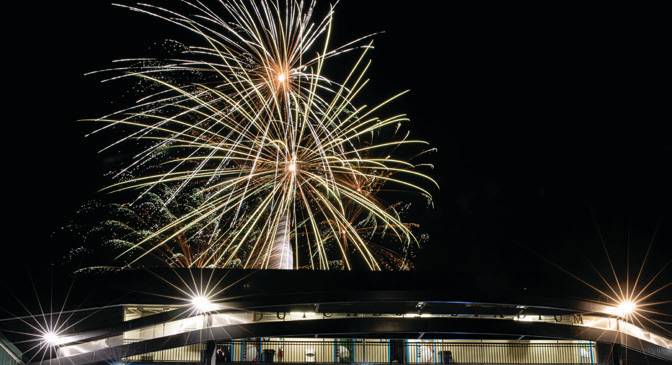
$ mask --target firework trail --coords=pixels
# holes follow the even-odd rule
[[[153,87],[134,105],[91,121],[105,124],[99,131],[115,129],[124,136],[106,148],[111,148],[133,140],[144,147],[118,176],[141,170],[140,175],[111,185],[109,191],[139,189],[141,196],[159,185],[171,185],[176,197],[183,189],[197,187],[208,199],[125,250],[122,254],[143,252],[133,258],[139,260],[198,227],[212,231],[207,248],[191,260],[202,267],[231,267],[235,261],[245,268],[291,269],[296,268],[329,269],[336,258],[346,270],[361,264],[373,270],[381,270],[380,258],[391,257],[392,249],[372,248],[372,237],[383,237],[406,248],[418,243],[408,223],[403,222],[397,204],[386,204],[378,194],[386,190],[407,190],[432,200],[428,187],[437,183],[420,170],[431,165],[410,162],[416,157],[432,150],[425,141],[411,139],[399,130],[410,120],[403,114],[380,116],[381,109],[404,93],[398,94],[372,107],[357,104],[357,98],[368,83],[365,75],[370,63],[365,56],[372,45],[366,37],[332,48],[329,42],[334,12],[333,6],[320,20],[314,21],[315,2],[283,1],[219,1],[212,9],[196,1],[182,1],[180,11],[146,4],[123,7],[163,19],[198,35],[204,44],[187,47],[180,57],[169,59],[130,59],[118,61],[121,66],[101,72],[114,72],[106,81],[129,78],[139,79]],[[324,68],[335,56],[358,50],[359,56],[339,83],[325,76]],[[413,149],[411,159],[394,156]],[[406,256],[398,255],[398,266],[405,266]]]

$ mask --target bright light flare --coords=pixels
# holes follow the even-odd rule
[[[636,303],[630,300],[625,300],[618,304],[617,308],[616,308],[619,314],[623,317],[628,316],[632,314],[636,311],[637,307]]]
[[[607,315],[608,314],[622,318],[626,318],[631,317],[636,313],[637,309],[637,304],[635,301],[628,299],[624,299],[617,304],[613,306],[608,307],[607,311]]]
[[[200,313],[207,312],[214,310],[219,307],[211,301],[208,297],[200,295],[191,298],[190,302],[192,306],[196,311]]]
[[[52,331],[51,331],[43,333],[42,336],[42,340],[43,340],[45,344],[52,347],[57,346],[63,343],[63,338],[58,334]]]

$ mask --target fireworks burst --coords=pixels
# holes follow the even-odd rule
[[[192,211],[201,205],[208,198],[195,189],[184,189],[175,196],[173,190],[163,185],[154,188],[131,204],[108,203],[100,201],[92,201],[83,205],[72,220],[57,233],[62,240],[77,243],[77,247],[69,251],[62,262],[75,272],[97,270],[118,270],[120,266],[136,266],[203,267],[201,263],[195,259],[199,257],[207,257],[206,251],[211,249],[210,243],[214,233],[213,229],[202,224],[192,226],[190,230],[174,238],[136,264],[132,264],[133,258],[143,252],[142,247],[135,247],[136,243],[152,235],[156,230],[173,221],[178,217]],[[132,247],[137,251],[117,260],[113,258]],[[237,267],[238,263],[234,262],[232,266]]]
[[[129,247],[123,254],[143,251],[132,260],[137,261],[197,227],[211,231],[208,248],[191,260],[202,267],[229,267],[238,260],[244,268],[294,268],[329,269],[336,258],[347,270],[360,263],[373,270],[381,270],[380,258],[393,256],[390,249],[372,248],[373,237],[385,237],[405,248],[418,244],[410,224],[403,222],[397,204],[386,204],[379,195],[385,190],[411,190],[432,201],[426,185],[438,185],[419,169],[425,165],[410,162],[416,157],[430,151],[425,141],[411,139],[399,129],[410,120],[403,114],[380,116],[381,110],[403,92],[372,107],[357,104],[357,98],[368,82],[365,75],[370,63],[365,57],[372,44],[365,37],[332,49],[329,42],[334,11],[332,6],[323,19],[313,21],[315,2],[283,1],[220,1],[212,10],[199,2],[183,1],[184,12],[145,4],[124,7],[162,19],[193,32],[203,40],[203,45],[191,46],[178,58],[166,60],[145,59],[123,60],[123,66],[109,70],[118,73],[106,80],[136,77],[154,88],[132,106],[90,121],[106,123],[99,131],[115,128],[125,135],[107,148],[132,140],[140,141],[144,148],[119,175],[142,170],[140,175],[109,186],[110,191],[137,189],[144,195],[159,185],[172,185],[175,198],[182,189],[197,187],[207,197],[202,203]],[[343,80],[338,83],[324,75],[323,68],[334,57],[357,49],[361,53]],[[400,267],[406,265],[404,255],[397,255]],[[393,157],[405,151],[411,158]]]

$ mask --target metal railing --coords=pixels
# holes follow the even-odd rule
[[[131,356],[124,358],[124,362],[138,362],[142,363],[149,362],[174,362],[178,363],[187,362],[196,363],[201,362],[206,347],[205,344],[197,344],[163,350],[145,354]],[[139,341],[140,340],[125,339],[123,343],[127,344]]]
[[[563,341],[478,341],[360,339],[287,339],[259,339],[237,340],[217,344],[210,350],[215,352],[215,358],[218,364],[242,363],[251,364],[257,363],[310,364],[435,364],[453,363],[458,364],[596,364],[595,345],[591,342]],[[207,345],[200,344],[129,357],[125,361],[144,362],[199,362],[205,356]]]

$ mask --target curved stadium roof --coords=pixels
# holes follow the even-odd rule
[[[611,307],[586,300],[568,299],[562,288],[550,286],[531,287],[522,282],[518,286],[499,285],[496,280],[468,275],[413,272],[334,272],[215,270],[163,270],[124,271],[85,275],[77,278],[69,300],[59,317],[70,322],[59,344],[71,364],[86,364],[209,341],[236,338],[282,336],[346,336],[350,337],[570,339],[586,340],[609,344],[619,344],[652,357],[672,361],[672,340],[615,317]],[[208,312],[209,324],[196,328],[187,328],[170,334],[130,344],[114,341],[126,332],[165,323],[174,323],[203,315]],[[5,331],[13,326],[24,326],[33,319],[10,319],[0,320],[0,329],[15,345],[24,343],[16,331]],[[123,307],[149,306],[160,309],[155,314],[123,322]],[[203,310],[194,310],[191,301],[193,296],[207,296],[213,305]],[[18,346],[25,359],[30,353],[28,344]],[[45,363],[62,363],[64,358],[56,358]]]

